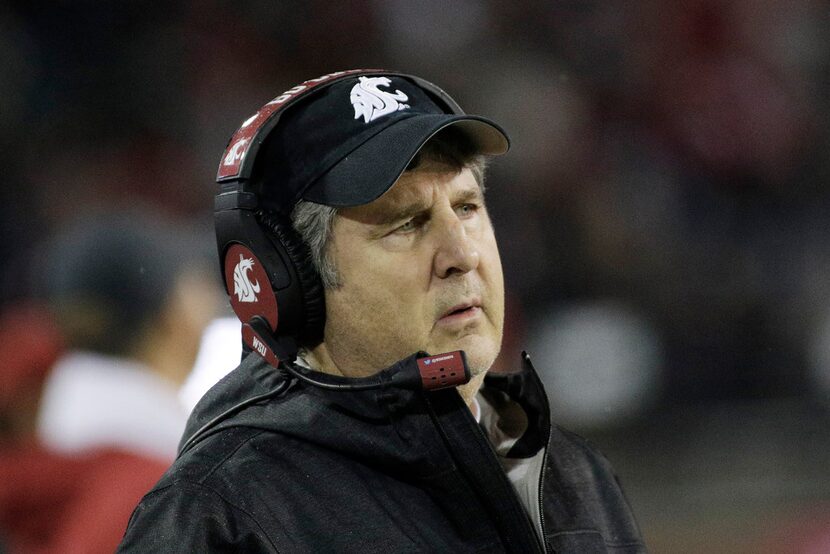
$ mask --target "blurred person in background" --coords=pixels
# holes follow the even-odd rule
[[[137,507],[119,551],[125,552],[547,552],[632,554],[646,552],[633,515],[608,461],[580,438],[551,424],[548,400],[527,355],[516,361],[513,374],[488,374],[503,344],[504,286],[497,242],[484,200],[483,175],[486,158],[506,153],[509,139],[491,120],[465,114],[437,87],[413,76],[356,70],[328,75],[291,88],[244,122],[222,157],[215,221],[226,286],[249,352],[240,365],[204,396],[191,414],[176,463]]]
[[[44,444],[62,452],[76,452],[102,446],[111,446],[167,461],[172,461],[188,415],[178,397],[179,388],[194,365],[202,332],[219,307],[218,288],[208,272],[200,249],[186,240],[186,232],[142,213],[115,216],[93,217],[60,235],[49,248],[42,274],[45,291],[67,343],[67,352],[55,364],[46,383],[36,430]]]
[[[58,233],[47,248],[36,278],[50,310],[30,308],[6,312],[0,324],[0,348],[4,360],[0,415],[4,431],[0,447],[0,543],[11,552],[112,552],[122,536],[131,511],[143,493],[150,489],[172,460],[187,413],[177,400],[178,386],[192,367],[202,330],[217,307],[217,286],[208,276],[199,244],[187,240],[188,232],[142,211],[129,211],[118,216],[92,214]]]

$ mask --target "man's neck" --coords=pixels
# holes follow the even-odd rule
[[[472,377],[468,383],[456,387],[456,389],[459,393],[464,401],[471,410],[474,416],[477,416],[475,405],[475,399],[483,383],[485,373],[483,373]]]
[[[311,349],[302,349],[298,356],[309,368],[329,374],[347,377],[361,377],[371,375],[371,373],[353,374],[346,370],[340,368],[333,360],[325,346],[324,342]],[[483,383],[486,372],[473,376],[469,382],[456,388],[464,401],[476,417],[475,405],[474,405],[476,396]]]
[[[353,375],[349,375],[341,370],[331,357],[324,343],[321,343],[310,349],[302,348],[298,355],[308,367],[317,371],[334,375],[348,377],[354,377]]]

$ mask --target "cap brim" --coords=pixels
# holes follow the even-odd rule
[[[399,121],[381,131],[355,149],[309,186],[301,196],[306,200],[334,207],[344,207],[362,205],[375,200],[391,188],[423,145],[438,132],[451,126],[462,131],[472,140],[481,155],[501,155],[509,149],[509,140],[505,132],[495,123],[483,117],[469,115],[419,114]]]

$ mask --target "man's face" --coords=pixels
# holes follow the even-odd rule
[[[503,277],[498,249],[481,190],[470,170],[457,171],[435,163],[427,163],[416,171],[405,173],[389,191],[370,204],[339,210],[333,226],[330,254],[338,271],[341,287],[326,290],[326,322],[324,342],[327,354],[340,371],[350,376],[369,375],[419,350],[432,354],[464,349],[473,375],[484,373],[491,366],[500,349],[503,328],[504,300]]]

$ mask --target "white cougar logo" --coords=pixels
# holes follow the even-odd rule
[[[351,89],[350,100],[355,110],[355,120],[362,116],[366,123],[399,110],[408,109],[409,105],[400,103],[408,100],[407,94],[397,89],[394,93],[380,90],[379,86],[388,86],[392,83],[388,77],[360,77],[358,83]]]
[[[257,302],[256,294],[260,292],[260,285],[258,282],[252,283],[248,274],[253,268],[254,263],[252,258],[245,258],[241,253],[239,263],[235,266],[233,274],[234,282],[234,292],[240,302]]]

